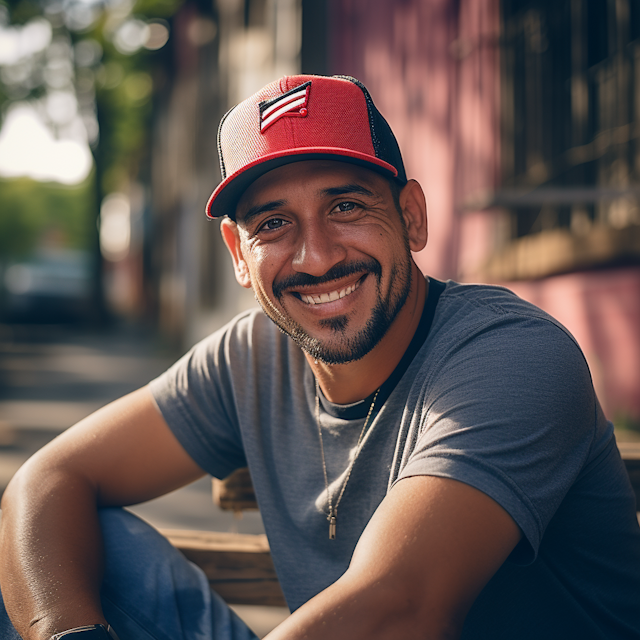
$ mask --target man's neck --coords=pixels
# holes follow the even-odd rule
[[[304,354],[325,396],[328,400],[337,404],[347,404],[359,401],[374,393],[387,379],[395,369],[408,347],[419,325],[428,292],[428,283],[415,264],[413,266],[411,289],[406,301],[385,335],[375,348],[359,360],[345,364],[331,365],[316,361],[312,356]]]

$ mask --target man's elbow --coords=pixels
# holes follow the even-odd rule
[[[27,460],[17,471],[10,480],[3,493],[0,503],[0,508],[5,515],[10,510],[12,505],[22,499],[19,497],[25,493],[29,493],[29,485],[33,483],[34,470]]]
[[[373,633],[370,637],[393,640],[400,638],[404,640],[454,640],[460,637],[468,607],[450,603],[438,589],[438,585],[426,585],[421,581],[417,582],[407,578],[399,580],[390,578],[380,580],[365,589],[364,600],[367,604],[369,622]]]
[[[33,509],[37,510],[52,502],[57,503],[69,494],[76,498],[80,495],[95,494],[96,488],[84,475],[55,462],[50,456],[44,456],[41,451],[33,456],[22,465],[10,480],[3,494],[0,506],[3,514],[7,515],[18,507],[21,512],[30,514]]]

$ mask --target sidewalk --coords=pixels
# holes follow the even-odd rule
[[[33,453],[71,425],[107,403],[144,385],[167,368],[177,356],[160,347],[149,334],[138,328],[128,328],[99,333],[68,326],[9,326],[0,324],[0,494],[18,468]],[[240,519],[220,510],[212,503],[210,478],[206,477],[183,489],[131,509],[156,527],[264,533],[259,513],[247,513]],[[242,607],[238,611],[259,635],[265,634],[287,614],[282,609]]]

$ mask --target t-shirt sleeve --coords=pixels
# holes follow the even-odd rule
[[[535,559],[545,528],[579,473],[589,453],[595,429],[596,401],[587,364],[575,341],[560,327],[545,318],[509,316],[476,328],[442,358],[430,380],[425,381],[424,411],[415,445],[398,477],[430,475],[452,478],[473,486],[490,496],[508,512],[523,532],[523,539],[512,555],[513,562],[528,563]]]
[[[150,389],[167,424],[186,451],[201,468],[215,477],[224,478],[237,468],[246,466],[231,379],[233,374],[230,362],[238,348],[237,328],[227,326],[199,343],[164,373],[150,383]],[[243,358],[238,356],[235,360],[235,367],[242,366]]]

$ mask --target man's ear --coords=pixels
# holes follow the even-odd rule
[[[239,284],[246,288],[251,288],[251,280],[249,270],[241,249],[241,242],[238,228],[236,223],[225,216],[221,222],[220,228],[221,234],[233,261],[235,277]]]
[[[407,230],[410,248],[412,251],[417,252],[421,250],[426,246],[428,238],[427,209],[425,195],[419,183],[414,180],[409,180],[399,194],[399,202],[400,206]]]

